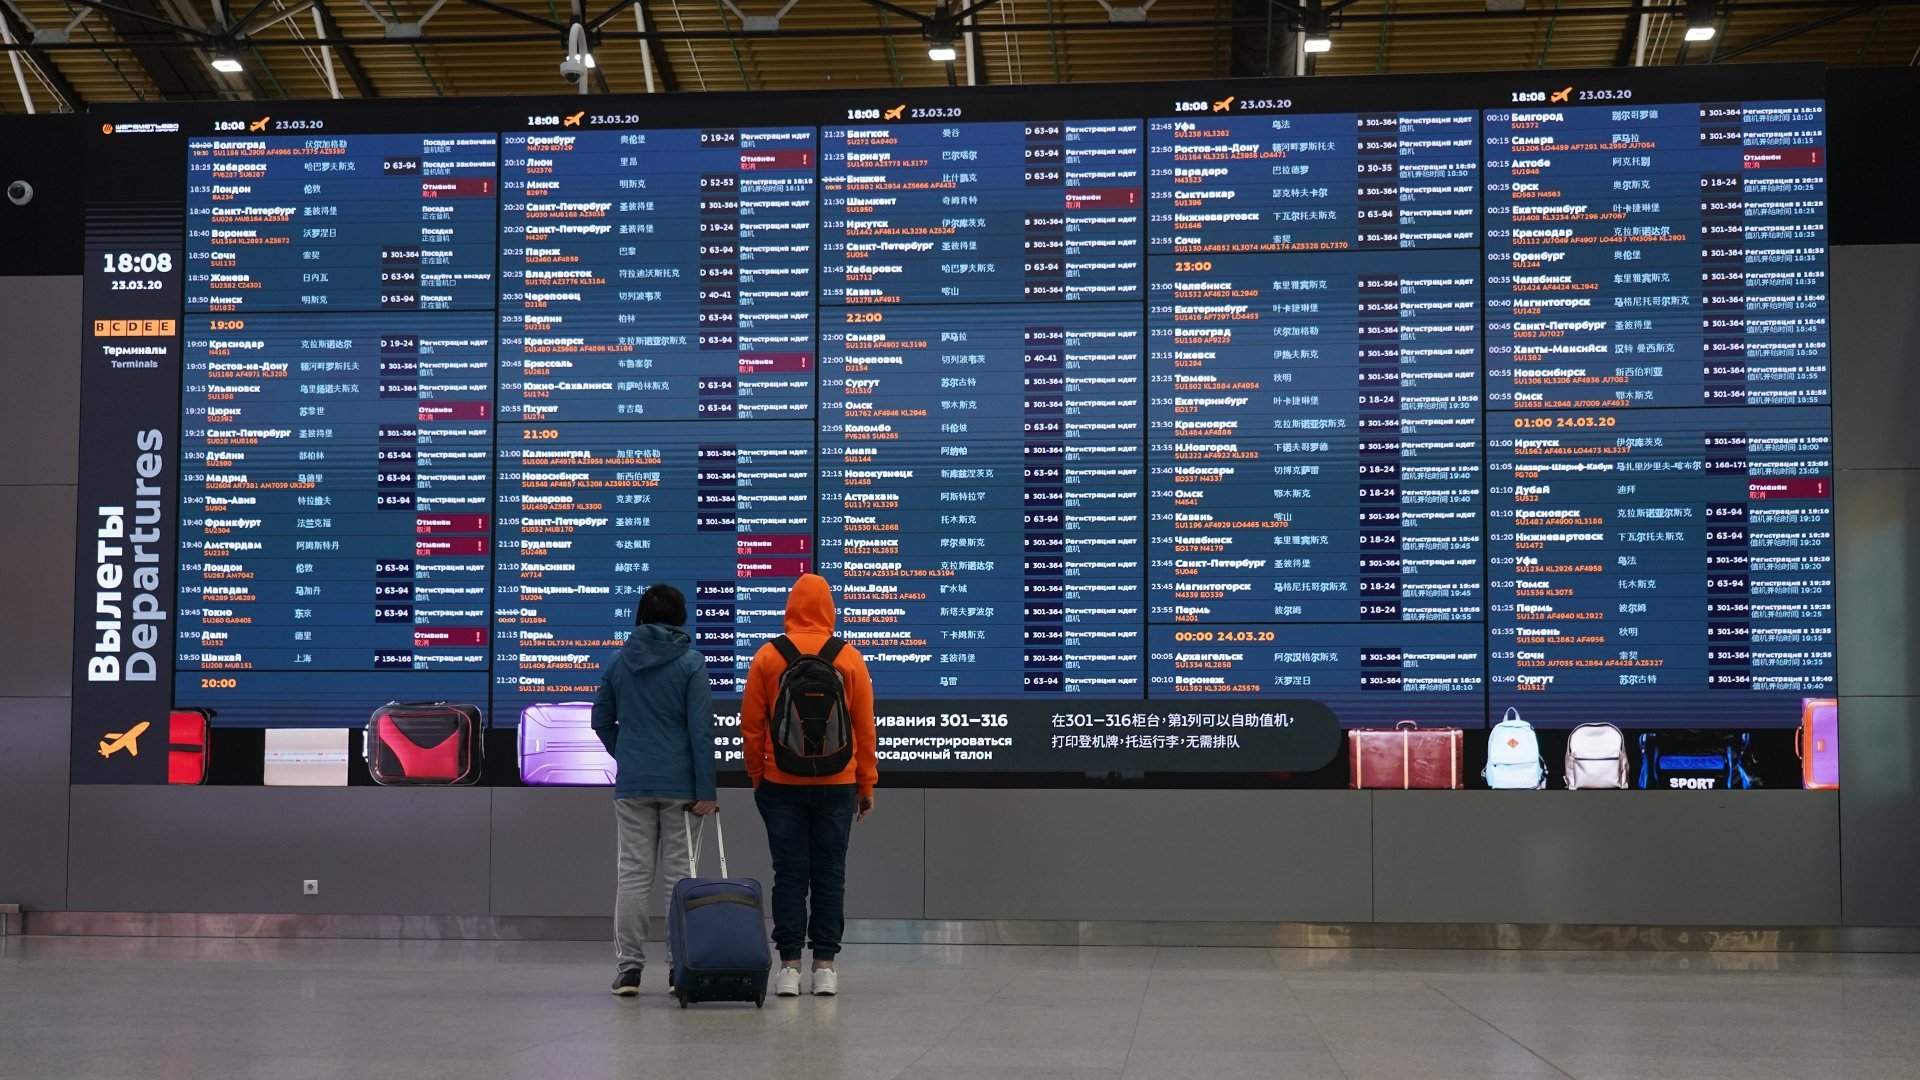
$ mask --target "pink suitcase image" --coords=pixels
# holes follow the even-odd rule
[[[1837,700],[1830,698],[1808,698],[1803,700],[1802,724],[1796,735],[1796,750],[1801,758],[1804,788],[1811,790],[1829,790],[1838,788],[1840,771],[1837,724]]]
[[[616,764],[591,727],[592,703],[582,702],[528,705],[521,712],[517,739],[520,773],[523,783],[533,786],[613,786],[616,775]]]

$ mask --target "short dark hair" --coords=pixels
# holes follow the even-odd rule
[[[637,625],[663,623],[674,626],[683,626],[688,618],[683,594],[675,587],[661,582],[648,587],[636,608],[635,621]]]

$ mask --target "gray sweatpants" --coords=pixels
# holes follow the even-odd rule
[[[650,914],[655,908],[652,889],[657,853],[663,897],[670,897],[674,886],[689,873],[689,854],[684,809],[688,801],[645,798],[615,798],[617,845],[617,888],[615,910],[616,962],[619,971],[638,971],[645,967],[645,943],[650,934]]]

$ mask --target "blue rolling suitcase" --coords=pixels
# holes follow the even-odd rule
[[[717,813],[712,817],[718,840],[721,878],[698,878],[698,848],[689,818],[686,822],[690,859],[689,876],[676,884],[668,909],[668,933],[673,962],[673,991],[683,1008],[695,1002],[724,1001],[764,1004],[771,962],[762,885],[757,879],[728,877],[723,833]]]

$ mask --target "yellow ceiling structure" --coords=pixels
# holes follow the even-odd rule
[[[559,73],[571,0],[232,0],[222,17],[211,0],[1,0],[0,22],[16,40],[41,43],[22,55],[21,76],[38,111],[58,111],[69,94],[85,103],[236,98],[322,98],[330,96],[329,63],[341,97],[485,96],[568,93]],[[1837,66],[1913,64],[1920,56],[1920,4],[1910,0],[1716,0],[1719,33],[1709,45],[1686,44],[1683,0],[1493,0],[1516,11],[1489,11],[1489,0],[1353,0],[1342,8],[1328,0],[1334,49],[1313,59],[1314,73],[1332,75],[1615,66],[1619,63],[1822,61]],[[946,85],[949,69],[931,60],[912,12],[932,13],[931,0],[903,0],[904,8],[863,0],[796,0],[772,34],[742,34],[743,19],[774,16],[786,0],[644,0],[645,19],[661,35],[647,58],[631,4],[614,10],[594,51],[605,88],[617,93],[646,92],[646,59],[652,59],[656,89],[756,91]],[[974,14],[975,78],[987,84],[1140,81],[1256,75],[1288,63],[1294,0],[1152,0],[1144,24],[1114,24],[1103,0],[996,0]],[[213,71],[211,49],[165,24],[211,33],[223,17],[255,28],[237,55],[246,69],[236,76]],[[20,112],[24,106],[10,70],[0,65],[0,111]],[[390,40],[389,26],[426,18],[418,41]],[[617,0],[595,0],[583,10],[589,23]],[[325,55],[315,41],[349,42]]]

